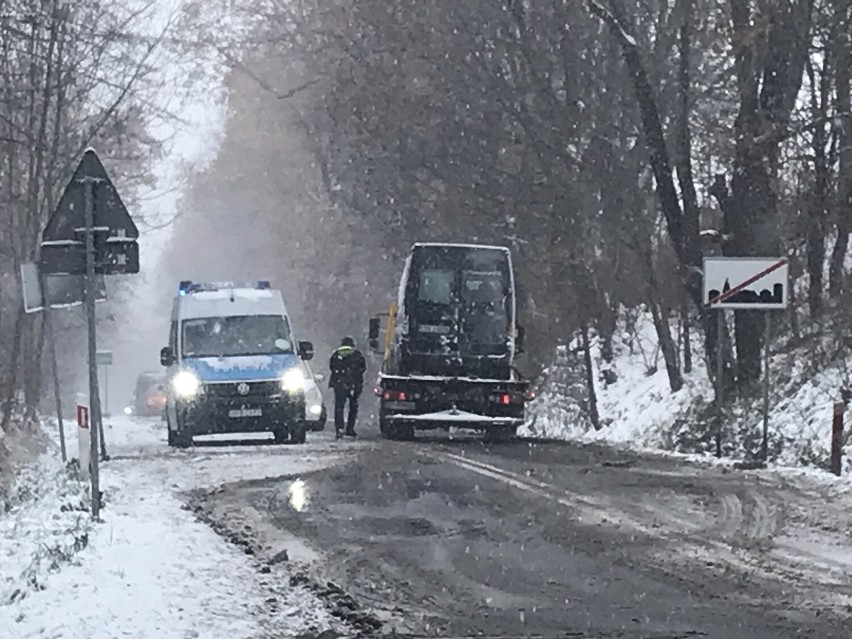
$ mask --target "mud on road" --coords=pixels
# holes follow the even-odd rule
[[[542,443],[486,444],[473,440],[454,442],[438,439],[407,444],[376,441],[349,463],[302,476],[230,484],[192,500],[199,515],[267,561],[285,562],[291,578],[312,584],[334,612],[361,634],[395,633],[431,637],[491,636],[508,637],[718,637],[722,638],[849,637],[852,516],[843,508],[849,501],[811,483],[767,471],[734,471],[661,457],[642,456],[600,447]]]

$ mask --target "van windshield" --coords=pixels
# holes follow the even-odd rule
[[[280,354],[294,352],[289,325],[285,317],[274,315],[250,315],[240,316],[197,318],[184,320],[182,326],[182,356],[187,357],[217,357]]]

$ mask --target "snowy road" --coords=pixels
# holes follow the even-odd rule
[[[382,630],[430,636],[537,636],[778,638],[798,636],[849,637],[845,617],[852,602],[852,589],[848,582],[852,560],[848,537],[850,496],[827,483],[770,472],[743,472],[658,457],[644,457],[603,448],[553,444],[484,445],[476,441],[434,440],[416,443],[360,442],[358,456],[348,464],[301,476],[297,485],[304,498],[294,507],[292,480],[246,481],[198,502],[210,519],[231,530],[250,525],[259,532],[252,545],[261,556],[291,543],[290,571],[303,571],[319,583],[333,582],[383,625]]]
[[[184,451],[169,450],[159,421],[117,419],[107,433],[112,459],[103,466],[104,523],[92,524],[79,514],[80,490],[39,465],[37,490],[23,491],[22,503],[0,519],[0,637],[211,637],[255,639],[317,634],[330,629],[343,636],[401,634],[434,637],[718,637],[723,638],[848,637],[852,558],[847,530],[852,529],[852,493],[834,480],[772,472],[745,472],[588,446],[548,443],[484,444],[475,439],[434,438],[411,443],[385,442],[366,429],[358,442],[333,442],[329,433],[312,434],[306,446],[235,445],[221,442]]]

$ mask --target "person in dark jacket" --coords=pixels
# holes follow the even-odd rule
[[[344,337],[340,345],[333,353],[330,359],[330,375],[329,386],[334,391],[335,405],[335,424],[336,438],[340,438],[345,426],[345,434],[352,437],[356,437],[355,428],[358,411],[358,403],[363,387],[363,379],[366,369],[365,357],[355,347],[355,343],[353,337]],[[349,404],[348,417],[344,423],[344,412],[347,400]]]

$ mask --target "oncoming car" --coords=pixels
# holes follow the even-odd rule
[[[160,372],[142,372],[137,379],[134,395],[133,413],[142,416],[163,416],[167,399],[166,394],[166,388],[167,382],[166,375]]]
[[[173,304],[169,345],[161,350],[161,363],[167,367],[169,379],[167,409],[168,441],[170,446],[185,447],[191,445],[193,436],[221,433],[271,432],[276,442],[304,443],[308,426],[305,417],[306,376],[303,363],[313,358],[313,345],[306,341],[297,341],[280,291],[271,289],[268,282],[260,281],[256,285],[204,284],[183,281]]]

